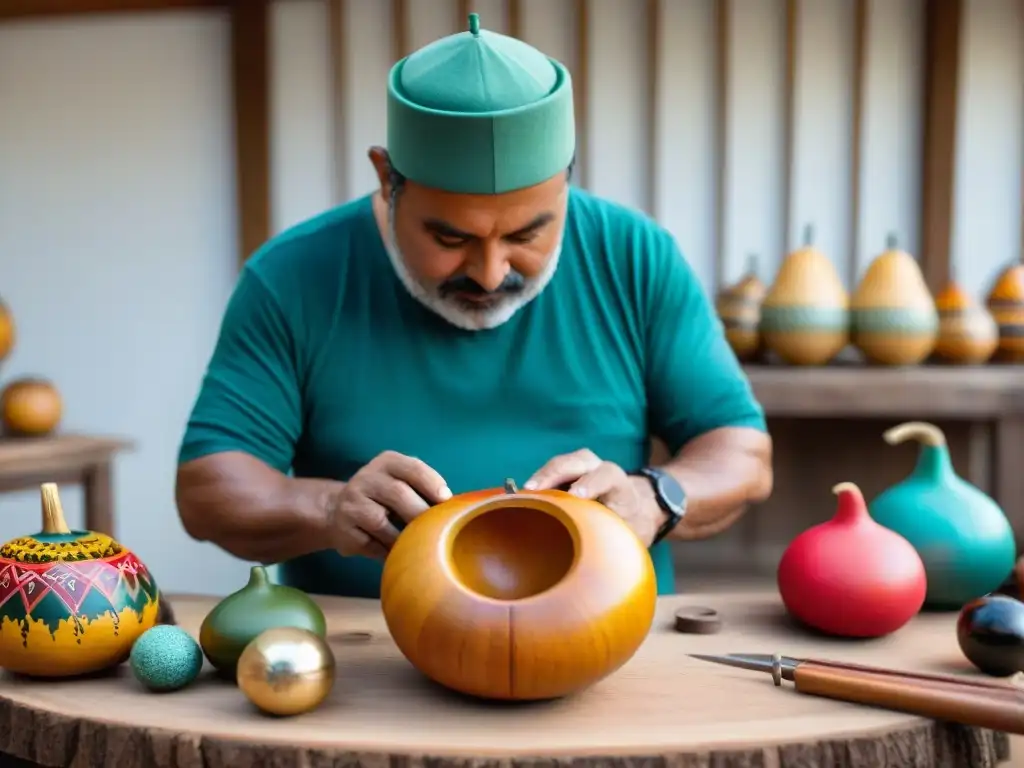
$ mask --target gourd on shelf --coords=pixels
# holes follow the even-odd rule
[[[925,360],[935,347],[939,326],[939,319],[935,304],[916,260],[907,252],[898,248],[896,237],[892,234],[887,238],[886,249],[871,262],[851,300],[851,315],[852,341],[869,362],[885,365],[916,365]]]
[[[39,437],[52,433],[59,425],[62,415],[62,400],[59,392],[53,383],[45,379],[34,377],[24,377],[13,381],[6,386],[0,396],[0,417],[6,434],[28,437]]]
[[[814,229],[810,225],[805,229],[803,246],[789,254],[784,260],[774,281],[763,302],[761,314],[761,333],[766,347],[788,364],[810,366],[827,364],[849,343],[849,298],[836,269],[828,257],[813,245]]]
[[[999,328],[999,340],[994,359],[1003,362],[1024,363],[1024,264],[1012,264],[1001,272],[995,282],[987,298],[987,307],[992,314]]]
[[[751,255],[748,259],[747,272],[737,283],[724,289],[719,294],[716,301],[717,312],[723,324],[727,341],[740,361],[750,361],[759,357],[763,350],[760,329],[761,306],[767,293],[767,288],[758,276],[757,256]]]
[[[959,609],[967,602],[997,589],[1011,573],[1016,561],[1016,546],[1013,531],[1004,513],[994,500],[957,475],[951,461],[944,434],[934,425],[922,422],[908,422],[891,428],[883,434],[885,442],[894,446],[911,439],[920,443],[917,465],[906,478],[878,495],[869,505],[870,514],[880,524],[902,535],[915,547],[924,562],[928,583],[925,607],[931,609]]]
[[[935,299],[940,319],[939,332],[934,351],[935,358],[943,363],[968,365],[984,363],[992,357],[998,344],[998,327],[990,312],[976,301],[952,278]]]
[[[160,595],[155,581],[139,558],[105,533],[68,529],[55,483],[41,485],[42,531],[11,540],[0,549],[0,667],[16,673],[42,677],[70,677],[104,670],[127,661],[134,641],[157,622]]]
[[[510,480],[504,488],[461,494],[417,516],[399,536],[384,565],[381,589],[382,612],[395,644],[414,667],[437,683],[465,694],[488,699],[531,700],[561,697],[589,686],[626,663],[638,649],[651,628],[656,604],[655,576],[649,552],[621,518],[602,504],[558,490],[520,492]]]

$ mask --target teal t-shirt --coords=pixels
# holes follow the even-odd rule
[[[466,332],[447,323],[409,295],[392,269],[367,196],[335,208],[272,239],[247,262],[228,304],[217,343],[182,442],[180,462],[224,451],[244,451],[286,474],[345,480],[382,451],[391,450],[423,459],[444,477],[454,494],[498,486],[508,477],[523,482],[553,456],[585,448],[631,472],[647,462],[650,435],[661,437],[673,453],[695,436],[726,425],[765,429],[764,417],[703,288],[669,233],[643,214],[572,189],[562,252],[555,275],[542,293],[499,328]],[[344,558],[333,550],[318,552],[281,564],[281,580],[312,593],[378,597],[382,565],[361,557]],[[663,541],[651,550],[661,595],[675,591],[670,545]]]

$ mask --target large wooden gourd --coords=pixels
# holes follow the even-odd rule
[[[761,317],[761,333],[766,346],[788,364],[808,366],[828,364],[847,344],[849,336],[849,302],[848,295],[834,266],[827,256],[813,246],[813,227],[806,227],[804,246],[786,257],[762,306]]]
[[[939,320],[935,305],[916,260],[908,253],[898,248],[895,236],[890,235],[887,241],[886,250],[874,259],[866,271],[851,300],[851,340],[869,362],[884,365],[902,366],[919,364],[929,356],[934,348],[938,334]]]
[[[649,553],[625,522],[605,506],[561,491],[520,492],[510,480],[504,488],[462,494],[423,513],[404,529],[386,560],[382,577],[381,596],[383,615],[396,645],[415,668],[436,682],[467,695],[498,700],[534,700],[561,697],[591,685],[626,663],[642,644],[652,624],[656,603],[655,575]]]
[[[1024,362],[1024,264],[1013,264],[1000,273],[987,298],[987,307],[999,326],[999,340],[994,360],[1017,363]]]
[[[752,255],[749,259],[747,272],[738,282],[720,292],[716,301],[716,309],[724,327],[726,339],[740,361],[750,361],[758,358],[763,350],[760,329],[761,306],[767,293],[767,288],[758,276],[757,257]]]
[[[56,484],[48,483],[41,487],[43,524],[41,532],[14,539],[0,548],[0,668],[26,675],[55,678],[77,676],[113,667],[128,659],[134,640],[157,623],[160,591],[145,565],[131,552],[104,533],[69,530],[64,518]]]
[[[990,312],[978,303],[954,280],[950,280],[944,289],[936,295],[935,301],[940,317],[939,333],[934,352],[937,361],[949,364],[975,365],[984,363],[992,357],[998,344],[998,327]]]

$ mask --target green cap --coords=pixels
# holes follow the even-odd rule
[[[480,29],[478,14],[469,15],[469,31],[441,38],[396,63],[388,75],[387,147],[394,168],[412,181],[433,188],[465,194],[499,194],[539,184],[568,167],[575,151],[575,127],[571,77],[565,66],[518,39]]]

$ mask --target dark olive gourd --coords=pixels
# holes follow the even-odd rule
[[[326,637],[326,621],[322,611],[315,601],[299,589],[273,583],[263,566],[253,566],[246,586],[222,599],[204,619],[200,629],[200,644],[205,656],[222,676],[234,677],[238,660],[246,646],[265,630],[281,627],[291,627],[308,630],[321,637]]]

